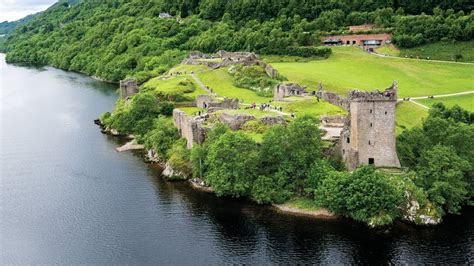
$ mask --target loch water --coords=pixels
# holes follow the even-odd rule
[[[0,264],[158,264],[191,265],[233,263],[260,264],[282,263],[369,264],[404,264],[437,263],[474,264],[474,209],[465,207],[460,216],[448,216],[442,225],[426,228],[398,223],[390,230],[372,230],[361,224],[345,219],[330,221],[280,214],[266,207],[235,199],[221,198],[194,190],[185,183],[169,183],[160,178],[160,172],[144,163],[141,157],[130,152],[119,153],[114,150],[119,144],[118,139],[102,134],[93,122],[103,112],[112,110],[117,97],[117,86],[104,83],[79,74],[48,67],[35,68],[5,64],[5,55],[0,54]]]

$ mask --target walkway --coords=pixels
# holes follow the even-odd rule
[[[418,58],[420,59],[415,58],[403,57],[388,55],[378,53],[374,52],[370,52],[369,54],[372,54],[380,57],[389,58],[401,59],[410,60],[424,61],[429,62],[448,63],[455,64],[470,65],[474,65],[474,63],[468,62],[462,62],[448,61],[442,60],[426,59]]]
[[[428,96],[410,97],[409,96],[409,101],[425,109],[429,109],[431,108],[415,101],[416,100],[427,99],[431,99],[428,97],[433,97],[433,99],[448,97],[460,96],[461,95],[474,94],[474,91],[466,91],[464,92],[455,93],[449,94],[438,95]],[[402,103],[403,99],[402,99],[397,100]]]

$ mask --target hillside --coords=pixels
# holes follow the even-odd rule
[[[391,81],[396,80],[399,84],[399,97],[408,97],[425,96],[460,92],[473,90],[472,77],[474,70],[474,64],[458,64],[405,59],[380,57],[366,53],[354,47],[332,47],[333,53],[327,60],[318,60],[307,62],[270,62],[282,74],[293,81],[316,88],[320,82],[327,89],[344,95],[346,91],[354,89],[384,89]]]
[[[117,81],[129,75],[137,76],[141,82],[164,72],[179,62],[190,51],[215,52],[221,49],[232,51],[244,50],[256,52],[260,54],[299,55],[307,56],[309,48],[302,51],[294,48],[319,45],[321,36],[330,33],[338,33],[346,31],[350,25],[374,23],[388,31],[393,31],[394,41],[403,47],[412,47],[444,39],[461,41],[474,39],[474,33],[471,29],[473,19],[472,6],[462,1],[433,1],[426,3],[407,1],[378,1],[368,5],[358,1],[346,1],[316,2],[309,0],[294,2],[289,0],[273,1],[240,1],[206,0],[199,1],[141,0],[111,0],[107,1],[85,1],[73,6],[59,4],[35,17],[32,21],[20,27],[8,37],[4,50],[8,52],[7,61],[34,64],[46,64],[65,69],[78,71],[110,81]],[[170,12],[172,18],[160,18],[159,13]]]
[[[7,35],[14,31],[16,29],[30,22],[39,15],[44,12],[44,11],[33,14],[31,14],[23,18],[19,19],[15,21],[8,21],[0,22],[0,36],[3,35]],[[70,6],[77,5],[75,4],[81,3],[79,2],[83,0],[61,0],[54,4],[50,7],[47,9],[51,10],[57,8],[66,3]]]

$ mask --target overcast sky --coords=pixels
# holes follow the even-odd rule
[[[0,0],[0,22],[7,21],[13,21],[24,17],[30,14],[45,10],[50,6],[58,0]]]

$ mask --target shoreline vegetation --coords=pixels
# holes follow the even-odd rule
[[[294,199],[281,204],[276,204],[264,205],[264,207],[269,207],[278,212],[289,215],[302,216],[309,217],[317,219],[326,220],[332,220],[340,217],[327,209],[314,205],[314,203],[309,203],[308,205],[308,200],[302,199]],[[113,136],[121,138],[132,139],[123,145],[116,148],[117,152],[123,152],[137,150],[145,150],[145,146],[138,144],[134,144],[133,136],[129,136],[121,137],[108,132]],[[215,191],[212,187],[206,186],[202,180],[198,178],[185,180],[192,188],[198,191],[215,195]],[[162,163],[152,162],[148,162],[159,166],[163,171],[166,164]],[[171,179],[165,178],[168,182],[172,182],[177,181]],[[255,200],[251,200],[255,202]]]

